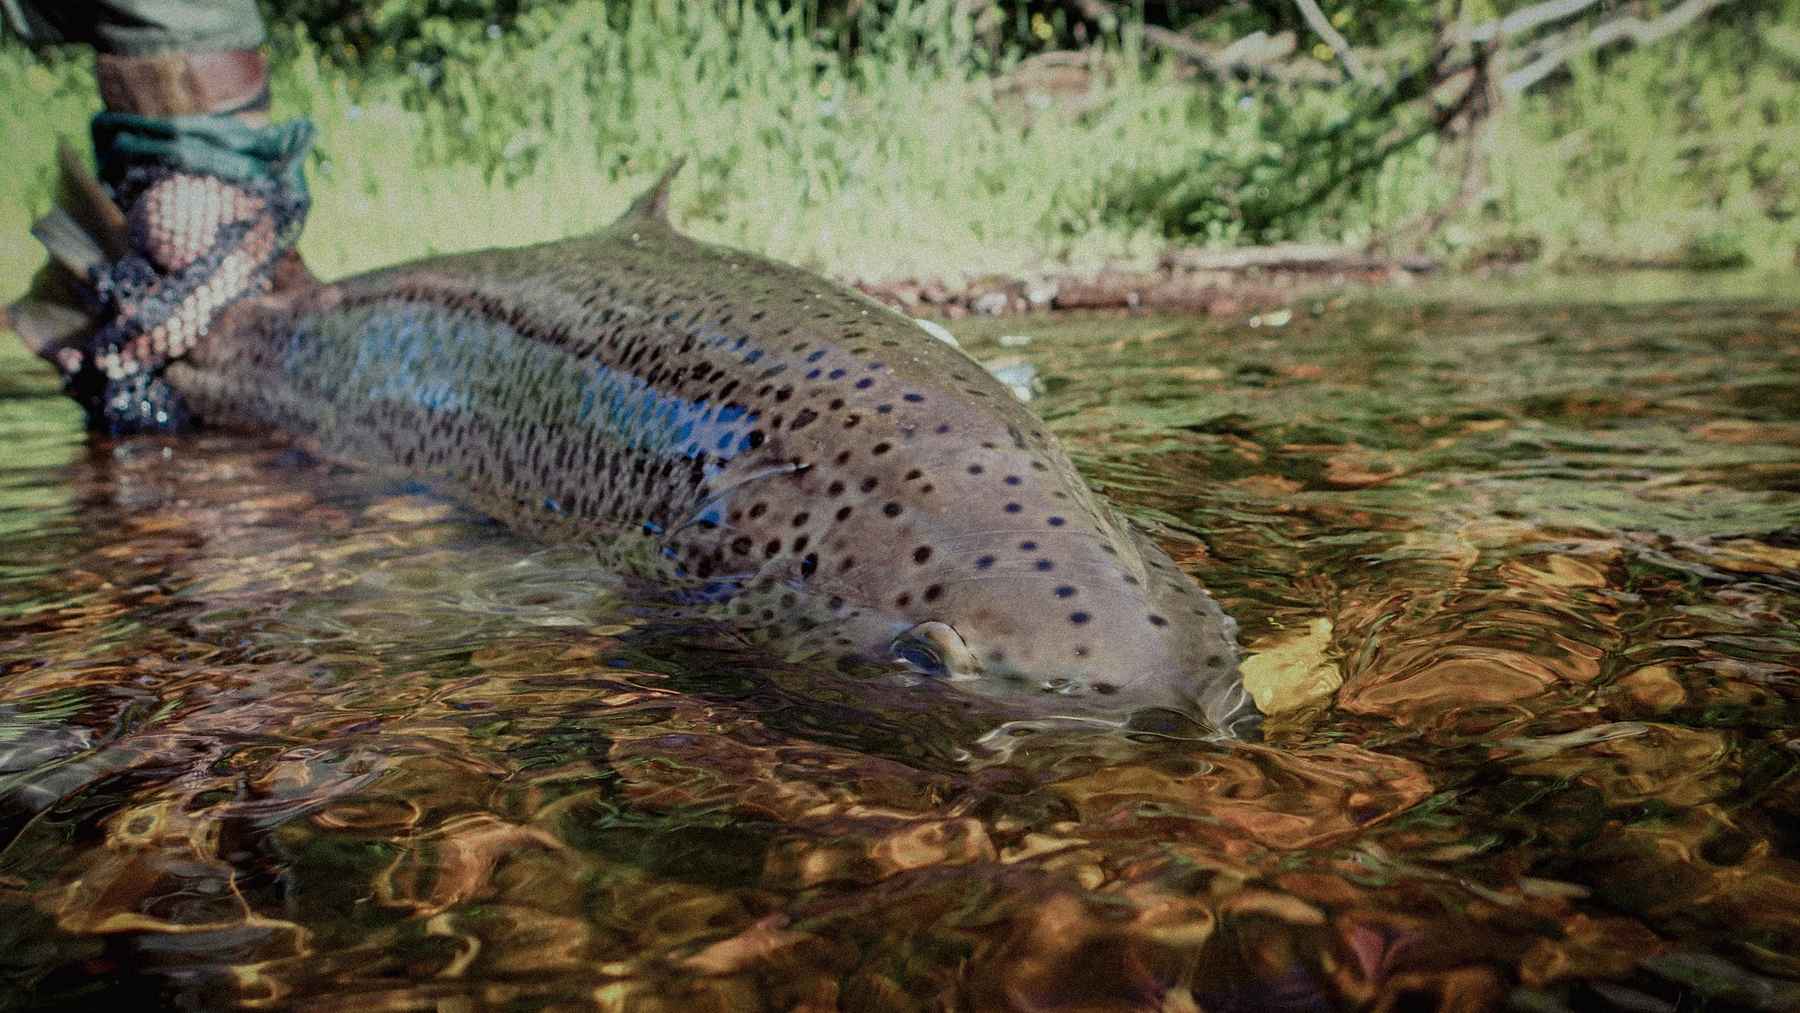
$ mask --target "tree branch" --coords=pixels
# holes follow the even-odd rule
[[[1477,25],[1460,35],[1460,42],[1486,44],[1498,38],[1515,36],[1526,33],[1551,22],[1565,20],[1595,5],[1601,0],[1550,0],[1516,11],[1506,17]]]
[[[1413,249],[1439,231],[1445,223],[1475,202],[1487,185],[1487,152],[1491,117],[1499,100],[1491,75],[1490,49],[1477,42],[1469,95],[1472,100],[1460,114],[1466,120],[1464,131],[1467,135],[1463,156],[1458,191],[1452,199],[1409,223],[1396,227],[1370,244],[1370,250],[1398,245]],[[1450,122],[1451,134],[1456,131]]]
[[[1279,207],[1276,217],[1288,215],[1318,204],[1351,180],[1382,165],[1396,153],[1434,134],[1441,134],[1452,121],[1463,115],[1478,116],[1479,104],[1484,91],[1482,71],[1478,62],[1469,84],[1449,105],[1434,108],[1422,123],[1410,126],[1397,125],[1372,143],[1359,143],[1352,147],[1353,154],[1345,162],[1331,167],[1324,181]],[[1323,156],[1328,159],[1332,156],[1327,151]]]
[[[1145,42],[1194,63],[1215,79],[1226,82],[1242,79],[1251,79],[1269,83],[1290,83],[1308,76],[1293,68],[1274,66],[1265,61],[1242,58],[1239,54],[1267,47],[1244,44],[1258,36],[1267,37],[1263,32],[1256,32],[1220,50],[1213,49],[1183,34],[1161,26],[1144,24],[1141,29]],[[1107,17],[1124,18],[1115,5],[1104,0],[1073,0],[1073,5],[1084,17],[1100,22]]]
[[[1338,57],[1352,80],[1363,81],[1367,76],[1367,71],[1342,34],[1335,29],[1314,0],[1295,0],[1296,5],[1311,29],[1322,38]]]
[[[1739,0],[1686,0],[1662,16],[1650,21],[1631,16],[1623,16],[1604,23],[1573,42],[1559,45],[1504,77],[1500,86],[1503,92],[1510,95],[1520,94],[1552,75],[1573,59],[1621,41],[1629,41],[1638,46],[1650,45],[1672,34],[1713,10]]]

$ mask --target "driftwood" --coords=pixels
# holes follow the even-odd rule
[[[1305,244],[1278,244],[1267,246],[1221,250],[1181,249],[1166,253],[1160,262],[1165,269],[1185,271],[1218,272],[1278,272],[1316,274],[1383,272],[1398,270],[1413,273],[1424,273],[1437,269],[1436,261],[1424,257],[1386,258],[1370,256],[1359,250],[1340,246]]]
[[[1287,244],[1228,250],[1174,250],[1165,255],[1155,271],[1110,270],[1078,275],[1049,275],[1032,278],[985,277],[956,288],[932,279],[855,283],[860,290],[909,314],[952,318],[1040,311],[1120,311],[1175,312],[1227,316],[1283,307],[1304,294],[1347,285],[1388,285],[1437,268],[1437,262],[1423,257],[1382,258],[1344,247]]]

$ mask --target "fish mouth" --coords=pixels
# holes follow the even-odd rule
[[[1021,723],[1043,727],[1109,727],[1136,734],[1144,734],[1175,739],[1211,741],[1262,741],[1263,715],[1240,685],[1210,702],[1197,699],[1179,699],[1110,706],[1094,706],[1101,701],[1085,695],[1064,695],[1047,689],[1031,697],[1012,699],[1013,707],[1030,716],[1020,718]]]
[[[1261,742],[1263,715],[1252,706],[1246,710],[1236,711],[1225,720],[1200,716],[1191,711],[1154,706],[1139,709],[1126,717],[1121,726],[1132,732],[1184,739],[1223,740]]]
[[[1052,712],[1006,721],[983,736],[982,743],[992,745],[1022,731],[1038,732],[1062,730],[1113,731],[1131,736],[1194,743],[1261,742],[1262,715],[1252,708],[1249,713],[1238,715],[1229,726],[1217,726],[1209,719],[1198,716],[1194,712],[1159,706],[1146,706],[1120,716],[1105,716],[1072,712]]]
[[[1247,741],[1261,741],[1264,717],[1244,684],[1240,680],[1231,684],[1228,690],[1216,699],[1203,704],[1202,710],[1210,724],[1226,737]]]

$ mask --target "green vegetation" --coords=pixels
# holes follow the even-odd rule
[[[1427,132],[1370,166],[1347,163],[1404,122],[1361,89],[1219,84],[1144,43],[1143,22],[1128,19],[1090,37],[1080,54],[1040,55],[1072,32],[1066,18],[1019,13],[1020,31],[1000,30],[957,0],[890,0],[850,19],[839,6],[657,0],[502,5],[494,23],[470,14],[490,8],[441,0],[365,5],[347,22],[319,0],[277,30],[277,113],[312,115],[323,139],[311,172],[317,201],[302,250],[327,276],[432,252],[558,237],[601,225],[669,159],[687,153],[694,166],[677,191],[678,215],[692,232],[848,277],[953,276],[1150,260],[1171,241],[1224,245],[1296,239],[1361,244],[1390,237],[1453,201],[1463,183],[1461,144]],[[1792,269],[1800,191],[1800,0],[1765,0],[1646,48],[1575,61],[1569,79],[1503,103],[1490,119],[1481,192],[1422,240],[1425,249],[1467,263],[1500,256]],[[0,291],[16,292],[40,257],[24,229],[51,199],[51,149],[57,134],[80,136],[96,102],[85,56],[59,53],[42,60],[15,47],[0,49],[0,130],[13,169],[0,184]],[[1376,42],[1410,5],[1331,6],[1356,43]],[[1356,170],[1315,200],[1295,200],[1344,166]],[[1226,37],[1248,26],[1213,24]],[[1315,48],[1317,70],[1334,66]]]

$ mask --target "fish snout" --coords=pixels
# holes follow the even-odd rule
[[[1263,717],[1234,669],[1227,680],[1198,678],[1190,674],[1173,675],[1164,679],[1145,679],[1122,702],[1128,727],[1139,730],[1188,735],[1199,729],[1208,737],[1260,742]]]

